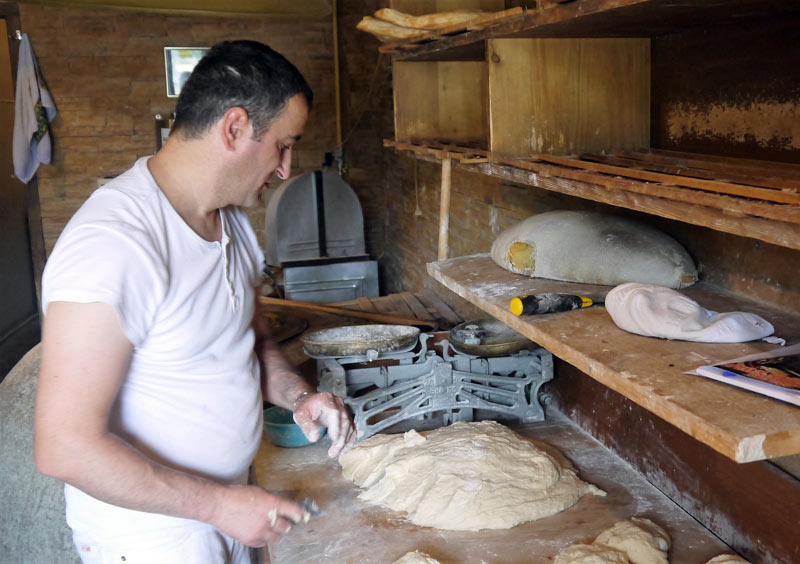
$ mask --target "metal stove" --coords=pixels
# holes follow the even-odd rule
[[[270,199],[266,210],[266,258],[269,265],[283,268],[285,298],[322,303],[346,301],[362,297],[378,296],[377,262],[370,260],[365,250],[363,215],[357,196],[350,186],[337,175],[318,170],[291,178],[284,182]]]
[[[390,325],[373,325],[337,328],[316,332],[304,338],[305,353],[317,360],[318,389],[341,397],[352,410],[359,438],[365,438],[400,423],[416,428],[483,419],[514,419],[525,423],[544,421],[544,412],[537,398],[540,386],[553,378],[553,361],[550,353],[493,318],[462,323],[450,330],[449,339],[436,340],[434,333],[422,333],[414,327]]]

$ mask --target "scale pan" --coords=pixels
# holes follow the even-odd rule
[[[370,350],[382,353],[404,352],[412,349],[418,341],[420,330],[414,326],[394,325],[377,325],[348,326],[323,330],[312,333],[303,338],[305,352],[312,358],[327,357],[342,357],[364,355]]]
[[[526,349],[531,350],[538,346],[523,335],[512,329],[497,319],[491,318],[485,318],[477,320],[464,322],[452,328],[449,333],[449,342],[457,352],[483,357],[494,357],[510,355]]]

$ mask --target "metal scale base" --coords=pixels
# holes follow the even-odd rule
[[[460,324],[450,331],[450,338],[433,343],[431,333],[421,333],[414,327],[383,325],[347,327],[321,331],[304,338],[305,353],[317,359],[318,389],[342,397],[352,411],[359,438],[365,438],[402,422],[409,422],[413,428],[429,427],[433,418],[441,418],[441,424],[479,419],[510,418],[526,423],[544,421],[544,412],[538,401],[539,387],[554,377],[552,355],[498,321],[490,318]]]

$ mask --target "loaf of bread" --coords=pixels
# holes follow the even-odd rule
[[[482,16],[487,13],[479,10],[458,10],[414,16],[389,8],[377,10],[374,15],[376,19],[391,23],[402,27],[415,29],[434,30],[450,26],[464,23]]]
[[[382,41],[389,41],[401,39],[409,39],[420,35],[426,33],[426,30],[414,29],[405,27],[381,20],[366,15],[357,25],[357,29],[372,34]]]

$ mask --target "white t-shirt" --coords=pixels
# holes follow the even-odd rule
[[[118,313],[124,333],[134,346],[132,361],[111,415],[110,429],[155,460],[225,482],[241,482],[257,450],[261,435],[262,419],[259,366],[253,350],[255,336],[251,326],[255,296],[264,257],[244,211],[232,206],[221,210],[222,242],[206,242],[181,219],[159,188],[148,170],[146,157],[139,159],[130,170],[95,191],[66,226],[46,264],[43,281],[43,311],[52,301],[101,302],[112,305]],[[67,520],[74,529],[152,528],[176,525],[171,518],[119,508],[97,500],[70,486],[66,486]]]

